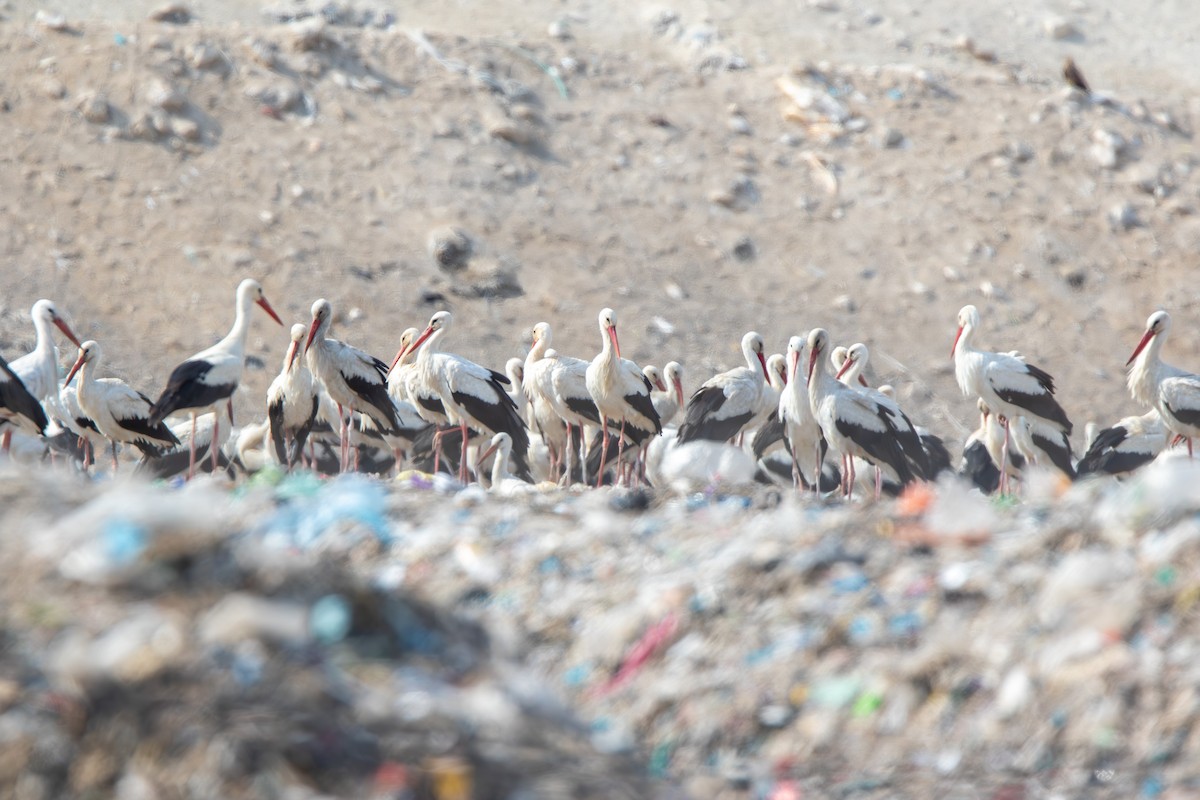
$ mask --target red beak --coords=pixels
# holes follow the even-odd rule
[[[80,369],[84,363],[84,353],[81,351],[76,361],[68,373],[64,383],[64,387],[68,386],[71,382],[73,378]]]
[[[292,341],[290,345],[286,361],[286,370],[284,371],[290,372],[298,352],[299,346],[299,341]]]
[[[954,358],[958,342],[964,329],[961,325],[957,330],[954,342],[952,346],[951,354],[951,359]]]
[[[798,370],[801,352],[799,351],[788,352],[788,371],[793,380],[794,380]]]
[[[1155,332],[1152,330],[1147,330],[1126,363],[1128,367],[1138,356],[1154,336]]]
[[[769,383],[769,373],[767,368],[765,359],[764,355],[760,351],[757,356],[761,366],[764,378],[765,381],[766,379]]]
[[[53,319],[55,325],[59,328],[70,341],[78,347],[81,347],[81,343],[73,332],[64,320],[56,316]]]
[[[479,458],[477,463],[481,464],[484,462],[497,451],[499,444],[493,444],[486,450],[481,454]]]
[[[419,348],[434,332],[434,327],[427,327],[418,338],[413,341],[407,348],[402,348],[392,363],[389,372],[396,366],[403,357]]]
[[[864,387],[869,388],[869,384],[864,377],[860,375],[859,380],[860,384]]]
[[[677,399],[677,401],[681,409],[684,405],[684,400],[681,380],[677,378],[673,381]]]
[[[843,364],[835,376],[836,379],[840,380],[844,374],[855,363],[853,359],[848,356],[843,363]]]
[[[617,358],[621,358],[621,355],[618,338],[616,327],[613,326],[608,329],[609,336],[615,350]]]
[[[282,326],[283,322],[264,297],[257,300],[257,304],[261,306],[271,318],[275,320],[278,324]]]
[[[320,319],[314,318],[310,328],[308,336],[306,340],[305,347],[306,352],[310,348],[320,326]]]
[[[812,377],[817,360],[820,355],[820,348],[815,347],[811,349],[809,363],[807,373],[807,380],[811,385]]]
[[[655,382],[656,389],[661,392],[666,393],[667,389],[665,384],[660,377]]]

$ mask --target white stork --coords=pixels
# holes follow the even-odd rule
[[[1015,446],[1006,448],[1005,441],[1010,436],[1007,421],[1002,419],[990,409],[986,402],[980,399],[978,405],[982,419],[983,443],[993,465],[998,468],[998,489],[1002,495],[1010,493],[1010,482],[1013,477],[1020,477],[1027,464],[1027,460],[1021,449]],[[1023,430],[1022,437],[1027,439]]]
[[[824,470],[828,445],[819,423],[813,413],[808,388],[808,378],[800,366],[806,339],[800,336],[794,336],[789,339],[786,357],[788,373],[788,380],[780,395],[777,415],[783,426],[786,439],[791,453],[793,482],[798,487],[811,488],[815,491],[821,491],[821,475]],[[817,470],[810,479],[805,475],[801,462],[807,459],[808,454],[815,454]]]
[[[275,377],[267,391],[268,432],[275,461],[290,470],[300,459],[307,439],[317,418],[319,407],[316,385],[311,372],[306,366],[302,351],[307,327],[298,323],[291,328],[291,340],[285,356],[280,374]]]
[[[980,426],[970,434],[964,443],[960,463],[959,474],[968,479],[985,494],[991,494],[999,488],[1000,480],[1000,472],[991,453],[988,439],[989,433],[989,412],[985,403],[981,399],[977,401],[980,412]]]
[[[502,495],[510,495],[534,491],[532,485],[510,474],[509,467],[513,444],[511,436],[506,432],[502,431],[493,435],[489,448],[482,453],[479,459],[480,464],[484,463],[490,457],[495,456],[490,474],[491,482],[489,491]]]
[[[924,454],[918,439],[914,448],[908,440],[916,438],[911,425],[895,405],[886,403],[883,396],[870,396],[842,384],[830,372],[829,333],[819,328],[810,332],[807,344],[810,350],[808,373],[808,386],[811,409],[827,441],[843,455],[843,493],[847,498],[851,495],[855,478],[853,457],[857,455],[875,466],[889,468],[902,486],[923,477]],[[883,472],[876,473],[876,497],[881,493]]]
[[[1075,480],[1076,474],[1072,461],[1072,453],[1069,441],[1064,432],[1044,425],[1038,426],[1027,417],[1022,416],[1013,421],[1001,419],[1001,424],[1012,431],[1012,444],[1028,464],[1054,470],[1071,480]]]
[[[1200,435],[1200,376],[1161,361],[1161,350],[1169,332],[1171,321],[1168,312],[1158,310],[1148,318],[1145,332],[1127,363],[1130,368],[1127,379],[1127,385],[1134,399],[1158,411],[1167,430],[1186,440],[1189,457],[1193,454],[1193,437]]]
[[[278,325],[283,323],[265,298],[262,287],[256,279],[244,279],[237,288],[235,321],[228,334],[215,345],[190,357],[173,370],[164,389],[151,410],[150,423],[156,425],[173,413],[189,411],[194,428],[198,415],[216,410],[218,405],[225,403],[232,426],[232,396],[240,382],[245,362],[245,347],[252,304],[258,304]],[[194,433],[188,437],[190,454],[188,478],[194,474],[197,437]],[[211,421],[215,429],[209,439],[221,440],[219,415],[214,414]],[[217,462],[217,448],[210,448],[214,470]]]
[[[232,465],[222,450],[230,436],[232,429],[232,419],[228,416],[225,424],[219,424],[218,415],[228,414],[227,407],[222,409],[218,403],[218,410],[194,416],[191,422],[186,421],[170,426],[171,432],[180,440],[180,445],[155,455],[144,455],[135,469],[135,474],[143,475],[152,479],[167,479],[186,472],[190,475],[198,464],[201,472],[215,472],[219,469],[229,471]],[[214,442],[214,434],[218,437]]]
[[[982,398],[993,412],[1008,421],[1023,416],[1028,420],[1031,430],[1048,439],[1057,438],[1057,433],[1068,437],[1074,427],[1054,395],[1054,380],[1049,374],[1014,354],[996,353],[975,349],[974,338],[980,323],[979,313],[975,306],[967,305],[958,312],[958,330],[952,350],[957,382],[964,395]],[[1008,426],[1004,422],[1006,433],[1003,448],[1006,454],[1009,446]]]
[[[20,377],[11,368],[9,363],[0,356],[0,422],[10,423],[25,431],[39,435],[43,434],[48,424],[47,416],[40,402],[28,389]],[[4,449],[7,453],[11,443],[11,430],[4,430]]]
[[[36,332],[36,343],[33,351],[9,363],[9,368],[20,380],[26,390],[39,402],[53,407],[58,401],[59,384],[58,379],[57,354],[52,326],[58,327],[68,339],[78,347],[79,341],[65,319],[50,300],[40,299],[33,306],[30,313]],[[2,450],[8,452],[12,431],[2,424],[7,420],[15,424],[20,423],[20,427],[27,432],[43,433],[45,422],[38,428],[29,417],[19,414],[12,414],[5,417],[0,411],[0,427],[4,427]],[[45,419],[44,409],[39,418]]]
[[[567,452],[561,481],[569,484],[573,479],[574,463],[577,455],[580,466],[582,482],[587,483],[587,431],[600,429],[600,413],[588,389],[587,382],[587,371],[591,363],[579,358],[563,356],[550,349],[547,353],[554,365],[550,373],[552,408],[566,424]]]
[[[95,422],[82,409],[79,403],[77,387],[63,385],[59,392],[59,410],[51,409],[51,415],[60,427],[78,439],[81,453],[82,465],[85,473],[94,461],[97,446],[102,449],[107,441],[97,428]]]
[[[683,396],[682,383],[683,367],[678,361],[672,361],[667,363],[660,373],[656,367],[649,366],[645,369],[654,371],[653,375],[647,375],[656,388],[652,393],[652,401],[656,411],[659,415],[661,424],[665,427],[671,423],[685,404]]]
[[[759,412],[769,376],[764,353],[764,340],[758,333],[751,331],[742,336],[741,348],[747,364],[716,375],[703,383],[688,400],[684,421],[679,429],[677,438],[680,444],[699,439],[722,442],[734,439]]]
[[[409,352],[417,350],[415,366],[418,381],[426,391],[432,389],[439,395],[450,422],[458,426],[462,436],[462,451],[459,469],[460,479],[465,482],[468,478],[467,454],[470,428],[488,435],[506,431],[512,437],[514,456],[522,471],[527,472],[528,431],[504,385],[509,382],[506,376],[456,355],[438,352],[440,342],[452,325],[452,315],[447,311],[439,311],[433,315],[428,326],[409,347]]]
[[[556,410],[554,404],[553,371],[560,361],[557,352],[548,348],[553,337],[549,323],[539,322],[532,328],[532,345],[524,361],[521,389],[527,403],[528,412],[526,417],[531,428],[537,430],[550,453],[551,473],[557,475],[557,471],[570,456],[570,426]]]
[[[1155,459],[1167,446],[1168,432],[1157,409],[1152,409],[1144,415],[1125,417],[1112,426],[1099,431],[1091,441],[1086,452],[1077,465],[1078,475],[1096,474],[1120,476],[1127,475]]]
[[[77,359],[66,376],[65,385],[69,385],[77,372],[81,375],[77,391],[80,408],[95,424],[100,433],[111,442],[113,471],[117,469],[117,443],[133,444],[146,455],[157,455],[164,449],[178,445],[179,441],[164,422],[150,422],[152,401],[117,378],[96,378],[96,373],[102,360],[102,349],[97,342],[89,340],[81,345]]]
[[[339,415],[340,469],[344,472],[349,469],[350,420],[348,412],[354,411],[370,417],[382,433],[396,433],[399,428],[395,407],[389,394],[386,379],[389,369],[386,363],[357,348],[327,336],[331,325],[332,307],[329,301],[323,298],[315,301],[311,309],[312,320],[305,346],[307,364],[314,377],[322,382],[326,391],[337,406]]]
[[[510,357],[505,365],[505,374],[509,381],[510,388],[507,392],[517,409],[518,414],[528,425],[529,399],[523,390],[524,372],[524,360],[517,357]]]
[[[661,423],[650,396],[652,388],[639,367],[633,362],[621,357],[617,331],[616,312],[607,307],[597,316],[602,339],[602,350],[585,369],[586,387],[600,415],[601,448],[600,463],[596,478],[597,488],[602,484],[609,445],[608,427],[619,422],[618,446],[618,463],[620,463],[626,435],[638,448],[652,436],[661,433]]]

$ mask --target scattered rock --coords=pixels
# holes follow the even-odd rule
[[[200,125],[193,119],[186,117],[173,117],[170,122],[170,129],[172,134],[179,137],[184,140],[194,142],[200,140],[202,131]]]
[[[430,255],[439,269],[449,272],[456,272],[465,268],[473,251],[473,243],[469,234],[460,228],[452,226],[444,226],[431,231],[427,240],[427,247]]]
[[[177,87],[162,79],[156,79],[149,84],[145,91],[145,98],[149,105],[155,108],[159,108],[169,113],[179,113],[185,109],[188,101],[185,93]]]
[[[903,133],[896,129],[888,127],[881,132],[879,139],[879,147],[887,149],[892,149],[900,147],[905,140]]]
[[[568,21],[562,18],[559,18],[549,24],[547,31],[547,35],[554,39],[561,41],[567,41],[573,38]]]
[[[1043,28],[1047,36],[1054,40],[1076,39],[1080,37],[1080,31],[1071,20],[1065,17],[1055,15],[1045,18],[1043,24]]]
[[[35,22],[43,29],[55,32],[64,33],[74,32],[64,15],[48,12],[44,10],[38,10],[35,15]]]
[[[853,297],[849,294],[841,294],[834,298],[833,303],[833,307],[838,310],[848,313],[854,313],[857,307]]]
[[[749,261],[754,259],[757,254],[757,249],[752,238],[748,235],[741,235],[734,244],[731,250],[732,255],[739,261]]]
[[[1009,143],[1006,149],[1006,155],[1015,163],[1025,163],[1030,161],[1035,157],[1035,152],[1032,146],[1027,142],[1021,140],[1017,140]]]
[[[302,92],[297,85],[289,81],[277,81],[270,83],[258,83],[250,84],[245,90],[245,95],[259,102],[264,106],[277,112],[289,112],[298,110],[301,106],[303,101]]]
[[[38,88],[41,95],[48,99],[56,100],[64,98],[68,92],[66,85],[61,81],[53,77],[47,76],[41,80]]]
[[[530,126],[506,118],[490,123],[487,128],[487,132],[490,137],[502,140],[518,146],[528,146],[537,141],[537,135]]]
[[[188,6],[182,3],[168,3],[151,11],[149,18],[154,21],[172,24],[182,25],[187,24],[192,18],[192,14]]]
[[[1110,228],[1115,232],[1122,232],[1137,227],[1141,224],[1135,207],[1130,202],[1123,202],[1112,207],[1108,213],[1108,220]]]
[[[738,135],[751,135],[752,129],[747,119],[740,114],[735,114],[729,118],[727,125],[730,131]]]
[[[156,109],[144,113],[129,126],[128,135],[132,138],[147,141],[155,141],[171,133],[171,117],[160,109]]]
[[[1125,140],[1121,135],[1113,131],[1102,129],[1097,129],[1092,136],[1093,143],[1089,152],[1098,165],[1105,169],[1116,169],[1120,163],[1121,157],[1125,149]]]
[[[80,95],[76,103],[76,107],[80,112],[86,121],[96,124],[102,124],[109,121],[111,114],[109,102],[105,94],[93,90],[89,90]]]
[[[190,49],[189,60],[193,67],[200,70],[217,71],[223,71],[229,66],[227,58],[221,50],[210,44],[203,42],[197,42]]]
[[[517,277],[515,269],[501,265],[497,265],[481,280],[464,286],[456,284],[451,290],[453,294],[463,297],[487,299],[508,299],[524,295],[524,291]]]
[[[329,33],[327,24],[322,17],[310,17],[292,24],[289,28],[292,49],[298,52],[303,52],[334,49],[339,42]]]

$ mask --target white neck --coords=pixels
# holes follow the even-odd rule
[[[498,486],[504,480],[509,477],[508,460],[509,462],[509,451],[505,448],[498,448],[494,456],[494,460],[491,474],[492,486]]]

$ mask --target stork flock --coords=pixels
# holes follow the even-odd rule
[[[851,498],[859,469],[871,470],[876,498],[952,468],[944,442],[912,421],[888,386],[870,387],[864,375],[870,352],[863,343],[837,348],[825,328],[790,337],[784,354],[768,356],[764,336],[748,331],[740,341],[745,364],[703,381],[685,402],[682,365],[640,366],[622,357],[616,311],[605,307],[597,317],[601,351],[592,358],[574,358],[554,351],[549,322],[533,325],[531,347],[524,358],[511,358],[502,373],[444,350],[454,317],[440,310],[423,329],[407,329],[390,364],[329,335],[334,309],[326,298],[313,303],[309,323],[293,325],[280,372],[266,392],[266,420],[242,426],[234,448],[227,447],[234,427],[232,398],[244,371],[246,342],[254,304],[282,326],[258,281],[248,278],[237,287],[234,325],[221,341],[178,364],[155,401],[116,378],[102,377],[102,347],[95,341],[80,342],[55,303],[39,299],[31,313],[37,337],[34,351],[9,363],[0,356],[0,450],[56,460],[65,456],[86,472],[93,467],[96,447],[110,448],[114,472],[125,447],[140,450],[139,470],[156,477],[274,464],[331,473],[356,470],[385,473],[407,468],[452,474],[465,484],[475,477],[500,492],[522,491],[535,482],[594,485],[654,482],[646,470],[652,454],[706,440],[742,449],[764,480]],[[1074,427],[1056,398],[1053,377],[1018,354],[989,352],[976,347],[981,314],[970,304],[960,311],[951,353],[960,390],[978,403],[981,425],[965,442],[960,469],[985,492],[1007,492],[1029,466],[1042,466],[1072,479],[1084,473],[1126,475],[1182,441],[1192,455],[1192,439],[1200,433],[1200,377],[1162,362],[1161,351],[1171,323],[1165,311],[1153,313],[1129,361],[1128,389],[1147,412],[1089,435],[1086,453],[1076,460],[1069,439]],[[79,349],[61,383],[54,327]]]

